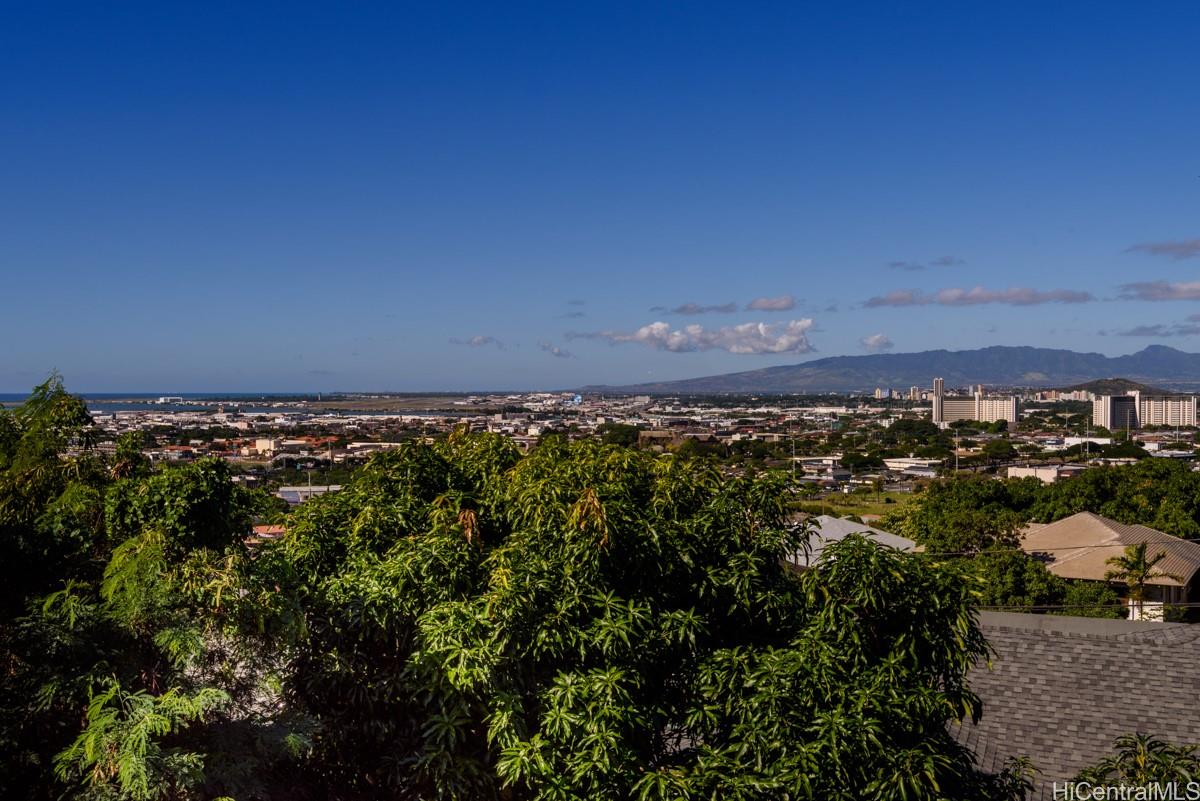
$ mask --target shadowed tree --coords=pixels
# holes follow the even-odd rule
[[[1114,743],[1115,753],[1095,765],[1080,772],[1075,781],[1089,782],[1096,787],[1106,786],[1142,788],[1152,785],[1164,786],[1174,782],[1183,787],[1200,776],[1200,758],[1195,754],[1196,746],[1179,746],[1171,744],[1148,734],[1136,733],[1119,736]]]

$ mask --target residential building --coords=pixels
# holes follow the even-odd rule
[[[1129,430],[1152,426],[1197,427],[1197,398],[1193,396],[1143,396],[1137,391],[1132,391],[1124,395],[1100,396],[1093,401],[1093,425],[1102,426],[1111,430]]]
[[[311,486],[280,486],[275,495],[293,506],[300,504],[314,497],[332,492],[337,492],[342,489],[342,485],[315,485]]]
[[[825,547],[831,543],[839,541],[853,534],[862,534],[872,541],[882,545],[910,553],[916,546],[915,541],[851,520],[825,515],[807,518],[807,522],[812,533],[807,542],[806,547],[792,554],[787,560],[789,564],[802,569],[807,568],[817,563]]]
[[[1050,524],[1030,524],[1021,535],[1021,547],[1025,552],[1043,559],[1049,571],[1065,579],[1107,582],[1106,575],[1113,569],[1107,560],[1123,556],[1128,546],[1147,543],[1147,557],[1151,558],[1161,553],[1166,555],[1154,570],[1159,574],[1146,581],[1146,596],[1140,612],[1148,619],[1162,619],[1164,604],[1181,604],[1196,600],[1198,583],[1195,579],[1200,569],[1200,544],[1164,533],[1146,526],[1121,523],[1090,512],[1081,512]],[[1130,606],[1131,617],[1138,615],[1139,609]]]
[[[1139,427],[1156,426],[1172,426],[1189,427],[1197,425],[1197,398],[1193,396],[1182,396],[1180,397],[1149,397],[1141,398],[1139,404]]]
[[[851,471],[840,464],[840,454],[836,455],[809,457],[794,457],[791,461],[802,470],[802,480],[806,481],[831,482],[841,482],[848,481],[851,476]]]
[[[987,396],[982,385],[974,385],[971,396],[962,396],[946,397],[944,393],[944,381],[940,378],[934,378],[933,413],[932,422],[943,427],[952,422],[959,420],[977,420],[983,422],[995,422],[999,421],[1016,422],[1019,418],[1019,405],[1016,395],[1000,396]]]

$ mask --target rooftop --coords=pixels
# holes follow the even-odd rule
[[[809,539],[807,553],[803,549],[792,556],[791,562],[798,567],[808,567],[817,562],[827,544],[841,540],[852,534],[863,534],[879,544],[905,551],[911,551],[917,545],[913,541],[853,520],[824,515],[808,518],[814,535]]]
[[[1047,566],[1050,571],[1064,578],[1103,581],[1111,566],[1106,563],[1108,559],[1122,555],[1127,546],[1147,542],[1149,557],[1161,552],[1167,555],[1155,568],[1157,572],[1176,575],[1181,581],[1162,574],[1150,579],[1146,583],[1167,586],[1186,586],[1200,567],[1200,544],[1169,535],[1146,526],[1122,523],[1088,512],[1082,512],[1047,525],[1034,524],[1026,528],[1022,536],[1022,548],[1028,553],[1045,555],[1048,559]]]
[[[969,675],[970,686],[983,700],[983,717],[979,724],[951,725],[957,739],[974,749],[984,770],[998,770],[1008,756],[1027,755],[1039,772],[1031,801],[1052,798],[1052,782],[1067,780],[1112,753],[1113,742],[1121,733],[1144,732],[1178,744],[1200,743],[1200,716],[1195,714],[1195,697],[1200,688],[1200,626],[983,611],[979,623],[995,652],[990,664],[978,663]]]

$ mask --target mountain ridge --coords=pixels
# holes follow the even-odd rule
[[[796,364],[670,381],[611,386],[584,386],[585,391],[648,394],[705,394],[738,393],[795,394],[830,392],[868,392],[876,387],[905,389],[911,386],[929,387],[934,377],[943,377],[948,388],[976,384],[1012,387],[1051,388],[1120,376],[1131,381],[1174,389],[1200,389],[1200,355],[1153,344],[1133,354],[1111,357],[1095,352],[1080,352],[1064,349],[998,345],[959,351],[940,349],[916,352],[826,357]]]

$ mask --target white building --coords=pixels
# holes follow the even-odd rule
[[[1019,413],[1018,400],[1016,396],[986,396],[982,385],[975,385],[972,395],[963,397],[945,397],[944,392],[944,381],[940,378],[934,378],[934,385],[932,422],[944,428],[948,423],[960,420],[976,420],[982,422],[994,422],[998,421],[1017,422]]]
[[[1132,391],[1124,395],[1100,396],[1093,401],[1093,425],[1100,426],[1111,430],[1136,429],[1148,426],[1168,426],[1193,427],[1197,425],[1197,398],[1193,396],[1159,397],[1149,396],[1144,397],[1137,391]]]
[[[1020,478],[1029,477],[1036,478],[1046,484],[1054,483],[1059,480],[1075,476],[1084,470],[1084,466],[1076,465],[1064,465],[1053,464],[1047,465],[1012,466],[1007,468],[1007,478]]]

